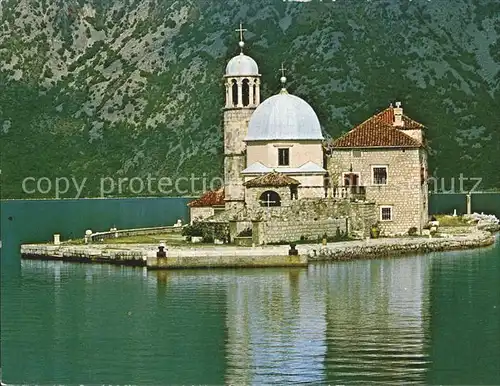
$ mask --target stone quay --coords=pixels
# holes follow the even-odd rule
[[[21,246],[21,255],[23,259],[55,260],[84,263],[105,263],[146,267],[150,269],[211,268],[266,267],[304,267],[316,261],[332,261],[391,257],[404,255],[486,247],[495,243],[495,235],[487,231],[475,230],[464,235],[452,235],[440,238],[409,237],[370,239],[322,244],[301,244],[291,249],[289,245],[269,245],[250,247],[244,247],[220,245],[194,247],[182,246],[160,246],[165,249],[160,250],[158,245],[146,244],[116,244],[110,245],[102,244],[82,245],[26,244]]]

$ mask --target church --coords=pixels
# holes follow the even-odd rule
[[[218,190],[207,192],[198,199],[189,203],[191,223],[198,221],[208,223],[227,224],[233,241],[243,232],[252,235],[254,244],[314,239],[340,231],[355,237],[367,237],[374,227],[384,236],[420,234],[428,221],[427,156],[423,125],[404,115],[401,103],[397,102],[361,123],[339,138],[327,141],[324,137],[320,122],[313,108],[305,101],[287,90],[283,65],[280,92],[262,101],[260,95],[261,75],[256,61],[244,53],[243,29],[240,24],[240,54],[228,61],[223,78],[225,89],[224,124],[224,186]]]

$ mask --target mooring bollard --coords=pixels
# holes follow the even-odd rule
[[[165,250],[165,246],[164,242],[160,242],[160,245],[158,246],[158,250],[156,254],[157,258],[166,258],[167,256],[167,254]]]
[[[53,237],[54,241],[54,245],[60,245],[60,234],[54,234]]]
[[[92,231],[93,230],[88,229],[87,231],[86,229],[85,236],[85,244],[86,244],[92,241],[91,239]]]
[[[296,247],[296,244],[294,243],[290,243],[290,247],[289,252],[288,251],[289,256],[293,256],[298,255],[298,250],[294,247]]]

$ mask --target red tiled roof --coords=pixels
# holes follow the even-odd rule
[[[290,177],[278,172],[273,171],[262,176],[255,178],[243,184],[247,187],[281,187],[293,185],[300,185],[300,182]]]
[[[394,120],[394,107],[391,106],[370,118],[370,120],[376,118],[374,119],[379,119],[385,123],[392,125]],[[401,130],[410,129],[423,129],[424,125],[414,120],[403,114],[402,119],[404,123],[404,126],[400,128]]]
[[[355,147],[422,147],[421,143],[415,139],[404,133],[404,129],[423,129],[423,125],[403,115],[404,128],[396,128],[393,126],[394,112],[393,106],[388,108],[368,119],[341,137],[331,142],[330,147],[346,147],[350,148]]]
[[[225,205],[224,196],[224,188],[219,188],[221,189],[206,192],[200,197],[197,199],[192,201],[187,204],[190,207],[207,207]]]

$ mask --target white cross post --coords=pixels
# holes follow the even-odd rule
[[[269,209],[270,205],[270,204],[275,203],[277,203],[277,201],[274,201],[270,199],[270,193],[268,193],[267,196],[267,200],[261,200],[261,202],[266,204]]]
[[[280,82],[282,83],[282,88],[285,89],[285,84],[287,80],[286,76],[285,78],[285,73],[286,69],[284,67],[284,63],[282,63],[280,68],[281,74]]]
[[[285,78],[285,73],[286,69],[284,67],[284,63],[282,62],[280,70],[283,78],[284,76]]]
[[[270,204],[277,203],[277,201],[274,201],[270,199],[270,193],[267,193],[267,200],[262,200],[261,202],[265,204],[266,204],[267,208],[268,220],[270,217]]]
[[[237,31],[235,32],[239,32],[240,34],[240,41],[243,41],[243,32],[246,32],[247,30],[248,29],[244,29],[242,24],[240,21],[240,28],[235,30]]]

